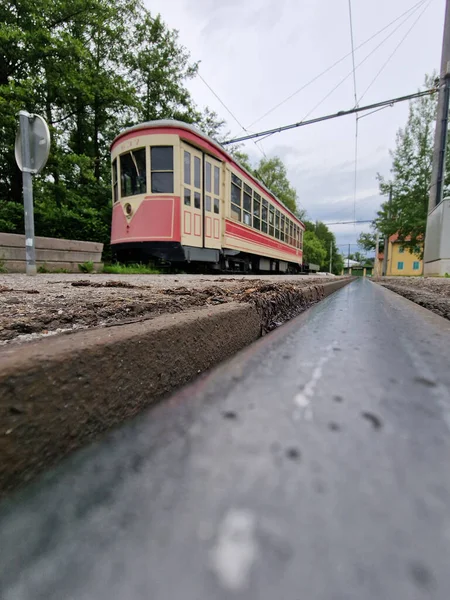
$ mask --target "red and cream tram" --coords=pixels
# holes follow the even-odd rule
[[[140,124],[127,129],[115,138],[111,146],[112,170],[113,208],[111,239],[113,253],[117,260],[125,262],[159,259],[175,264],[200,263],[222,270],[296,272],[301,270],[302,258],[303,223],[257,180],[236,162],[221,146],[192,126],[178,121],[162,120]]]

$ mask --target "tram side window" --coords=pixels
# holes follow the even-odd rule
[[[289,241],[290,245],[294,245],[293,227],[293,224],[290,220],[289,227]]]
[[[269,207],[269,235],[274,236],[274,223],[275,219],[274,210],[275,210],[273,206],[271,204]]]
[[[141,148],[122,154],[120,157],[121,189],[121,198],[146,193],[146,152],[145,148]]]
[[[219,197],[220,193],[220,168],[216,166],[214,166],[214,195]],[[220,208],[220,200],[218,197],[214,197],[213,201],[214,207],[214,212],[215,214],[219,214]]]
[[[205,210],[211,213],[212,209],[212,200],[211,196],[212,186],[212,164],[206,161],[205,166],[205,192],[206,190],[205,199]]]
[[[261,199],[260,195],[255,192],[254,195],[253,217],[253,227],[259,230],[260,228],[261,205]]]
[[[269,232],[268,231],[268,227],[267,223],[268,219],[268,201],[264,199],[262,199],[261,216],[261,231],[265,233]]]
[[[192,184],[191,183],[191,153],[185,150],[184,153],[184,183],[188,185]]]
[[[231,218],[238,221],[241,221],[241,209],[242,203],[241,199],[242,191],[242,180],[235,175],[231,173]]]
[[[155,146],[151,148],[151,193],[173,193],[174,189],[173,178],[174,178],[173,167],[173,146]]]
[[[118,180],[117,163],[117,159],[114,159],[114,160],[112,164],[112,174],[113,196],[113,201],[115,204],[118,200]]]
[[[300,229],[299,246],[300,249],[304,248],[303,247],[303,231],[304,230]]]
[[[280,239],[280,212],[281,211],[277,210],[275,212],[275,237],[276,239]]]
[[[243,201],[243,223],[251,227],[252,223],[252,219],[251,215],[252,207],[252,189],[246,184],[244,184]]]
[[[284,241],[285,237],[285,216],[283,215],[281,215],[281,222],[280,233],[280,237],[281,241]]]

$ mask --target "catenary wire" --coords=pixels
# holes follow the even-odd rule
[[[260,117],[247,126],[247,128],[241,126],[241,131],[246,131],[252,127],[257,123],[294,97],[296,95],[308,87],[313,83],[326,74],[339,64],[349,57],[351,53],[347,53],[328,67],[292,93],[270,109]],[[415,4],[394,19],[363,42],[356,47],[355,51],[359,50],[381,34],[409,13],[414,12],[427,1],[425,0],[421,0]],[[241,132],[233,136],[233,137],[237,137]],[[403,21],[403,23],[407,21],[409,17]]]

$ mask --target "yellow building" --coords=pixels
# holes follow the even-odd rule
[[[423,273],[423,261],[420,257],[423,250],[423,243],[421,243],[413,249],[407,248],[398,239],[398,235],[396,234],[389,238],[388,253],[387,276],[421,276]]]

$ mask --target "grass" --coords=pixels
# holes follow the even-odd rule
[[[83,273],[92,273],[94,270],[94,263],[91,261],[87,261],[78,265],[79,270]]]
[[[4,260],[0,258],[0,274],[3,273],[7,273],[8,271],[5,265]]]
[[[162,272],[160,270],[148,265],[140,264],[134,264],[126,265],[119,263],[115,263],[108,265],[104,265],[103,269],[103,273],[110,274],[159,274]]]

